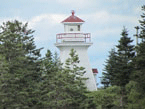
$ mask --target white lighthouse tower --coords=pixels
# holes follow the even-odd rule
[[[80,61],[79,66],[81,66],[85,68],[86,72],[83,76],[89,79],[85,83],[88,89],[88,90],[93,91],[97,90],[97,88],[95,78],[94,76],[96,72],[95,71],[93,75],[94,68],[93,71],[90,65],[87,50],[93,43],[91,42],[91,38],[90,33],[82,33],[81,29],[84,22],[83,20],[74,15],[75,14],[73,10],[72,13],[72,15],[68,17],[68,18],[61,22],[64,26],[64,33],[57,34],[56,37],[56,41],[55,45],[60,51],[60,59],[62,63],[65,63],[66,60],[69,56],[69,54],[71,50],[72,49],[76,50],[77,54],[78,54],[79,58]]]

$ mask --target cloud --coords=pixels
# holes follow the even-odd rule
[[[18,16],[14,16],[16,17],[0,17],[0,24],[2,24],[4,22],[17,20],[23,22],[24,23],[28,22],[27,21]]]
[[[69,7],[73,7],[78,9],[83,8],[87,8],[91,6],[91,4],[92,6],[94,2],[92,1],[94,0],[58,0],[59,3],[64,5],[68,5]],[[71,5],[70,6],[70,4],[71,4]]]
[[[132,24],[136,25],[138,22],[137,18],[133,16],[128,16],[122,15],[112,14],[106,11],[97,11],[97,12],[86,14],[81,14],[80,17],[81,18],[87,19],[88,22],[84,25],[83,26],[87,32],[89,28],[93,34],[93,38],[97,37],[98,39],[101,35],[101,39],[104,35],[104,37],[109,36],[110,38],[110,35],[116,34],[120,35],[121,29],[123,25]],[[69,15],[61,14],[40,14],[42,15],[35,16],[30,19],[29,20],[29,28],[33,28],[33,29],[37,30],[37,35],[35,38],[35,40],[41,42],[39,41],[43,41],[54,40],[55,38],[55,34],[59,32],[63,32],[63,25],[60,25],[60,22],[65,19]],[[26,22],[26,20],[22,19],[19,17],[14,17],[12,18],[0,18],[0,22],[6,21],[9,20],[17,19],[21,21]],[[47,37],[49,36],[54,36],[52,37]],[[88,27],[88,25],[92,25]],[[61,2],[66,1],[64,0]]]
[[[125,15],[114,14],[110,13],[107,11],[98,11],[90,14],[82,15],[83,18],[87,19],[93,23],[98,24],[103,24],[108,23],[106,24],[111,23],[136,23],[137,19],[138,21],[137,17]]]
[[[34,16],[34,17],[30,19],[30,24],[33,28],[34,27],[38,24],[44,21],[46,21],[50,24],[49,25],[53,26],[59,23],[64,19],[65,15],[63,14],[42,14],[38,16]]]
[[[84,9],[88,9],[86,8],[91,7],[97,4],[98,4],[98,0],[97,2],[93,0],[53,0],[53,3],[58,4],[65,7],[77,10]],[[42,2],[48,3],[52,3],[52,0],[35,0],[35,1],[43,3]]]
[[[56,31],[60,29],[58,28],[64,28],[62,27],[61,27],[60,23],[65,17],[65,15],[63,14],[42,14],[38,16],[34,16],[32,19],[31,17],[29,25],[31,28],[35,28],[37,30],[36,33],[35,41],[40,41],[38,42],[44,41],[48,41],[55,40],[55,34],[57,33]]]
[[[142,10],[141,6],[137,6],[139,7],[136,7],[133,9],[134,13],[139,14],[139,15],[143,13],[141,13],[142,11]]]
[[[114,39],[116,39],[116,43],[118,38],[119,40],[122,28],[124,24],[135,24],[137,21],[135,17],[122,15],[110,14],[109,12],[105,11],[100,11],[102,12],[97,12],[90,14],[84,15],[82,14],[80,18],[86,18],[89,23],[84,25],[86,29],[87,32],[89,28],[90,29],[92,34],[92,39],[95,43],[94,44],[92,48],[91,46],[91,51],[99,51],[99,54],[106,52],[104,51],[109,51],[114,44]],[[36,29],[35,41],[40,42],[48,42],[48,43],[55,40],[55,37],[58,32],[63,32],[63,25],[62,25],[59,23],[67,17],[67,15],[61,14],[42,14],[38,16],[34,16],[34,17],[30,19],[30,26]],[[95,25],[99,26],[97,27],[99,28],[95,28]],[[90,26],[87,25],[92,25],[92,27]],[[99,44],[99,48],[98,46]]]
[[[0,24],[2,24],[2,22],[11,21],[15,20],[15,19],[20,21],[24,23],[28,22],[28,28],[35,30],[36,30],[34,34],[35,41],[40,42],[44,41],[48,41],[55,40],[56,33],[57,33],[59,29],[63,29],[62,25],[60,25],[60,22],[66,18],[67,16],[64,14],[40,14],[42,15],[35,16],[30,19],[27,21],[26,19],[22,19],[22,18],[18,16],[12,17],[6,17],[0,18]]]
[[[99,39],[97,38],[101,39],[108,38],[113,38],[109,36],[119,35],[121,35],[117,33],[121,33],[121,31],[122,27],[115,27],[117,28],[113,27],[112,28],[106,27],[105,29],[105,26],[102,30],[102,28],[100,29],[96,29],[94,33],[92,33],[92,39]]]
[[[96,55],[96,54],[93,54],[93,52],[96,53],[96,51],[98,56],[99,55],[102,54],[107,55],[105,53],[109,51],[107,50],[109,50],[116,44],[113,42],[109,42],[106,40],[102,41],[94,41],[94,43],[90,49],[90,53],[92,53],[90,55],[94,56],[92,55]],[[102,56],[103,56],[104,55],[102,55]]]
[[[120,0],[110,0],[108,1],[114,2],[118,2]]]

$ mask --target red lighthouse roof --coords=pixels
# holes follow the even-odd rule
[[[62,21],[62,23],[69,22],[84,22],[84,21],[76,16],[74,16],[75,13],[73,9],[72,13],[73,14],[66,19]]]

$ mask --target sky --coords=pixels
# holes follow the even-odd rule
[[[34,37],[35,43],[38,48],[45,47],[41,52],[42,56],[44,56],[48,48],[54,53],[60,51],[53,45],[56,41],[56,34],[64,32],[63,24],[59,23],[71,15],[71,10],[75,10],[75,15],[85,21],[82,27],[82,31],[85,33],[91,33],[91,39],[93,44],[88,50],[88,55],[90,60],[91,68],[98,68],[97,82],[101,87],[100,80],[104,67],[105,61],[108,57],[109,53],[108,52],[117,45],[120,38],[123,27],[127,28],[129,35],[135,42],[135,37],[132,36],[137,32],[134,27],[139,25],[138,19],[142,19],[140,17],[141,13],[142,15],[141,6],[145,4],[145,0],[0,0],[0,24],[9,20],[14,20],[16,19],[24,23],[28,22],[29,28],[35,30]]]

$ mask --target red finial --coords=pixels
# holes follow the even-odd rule
[[[71,12],[73,17],[75,13],[73,9]]]

